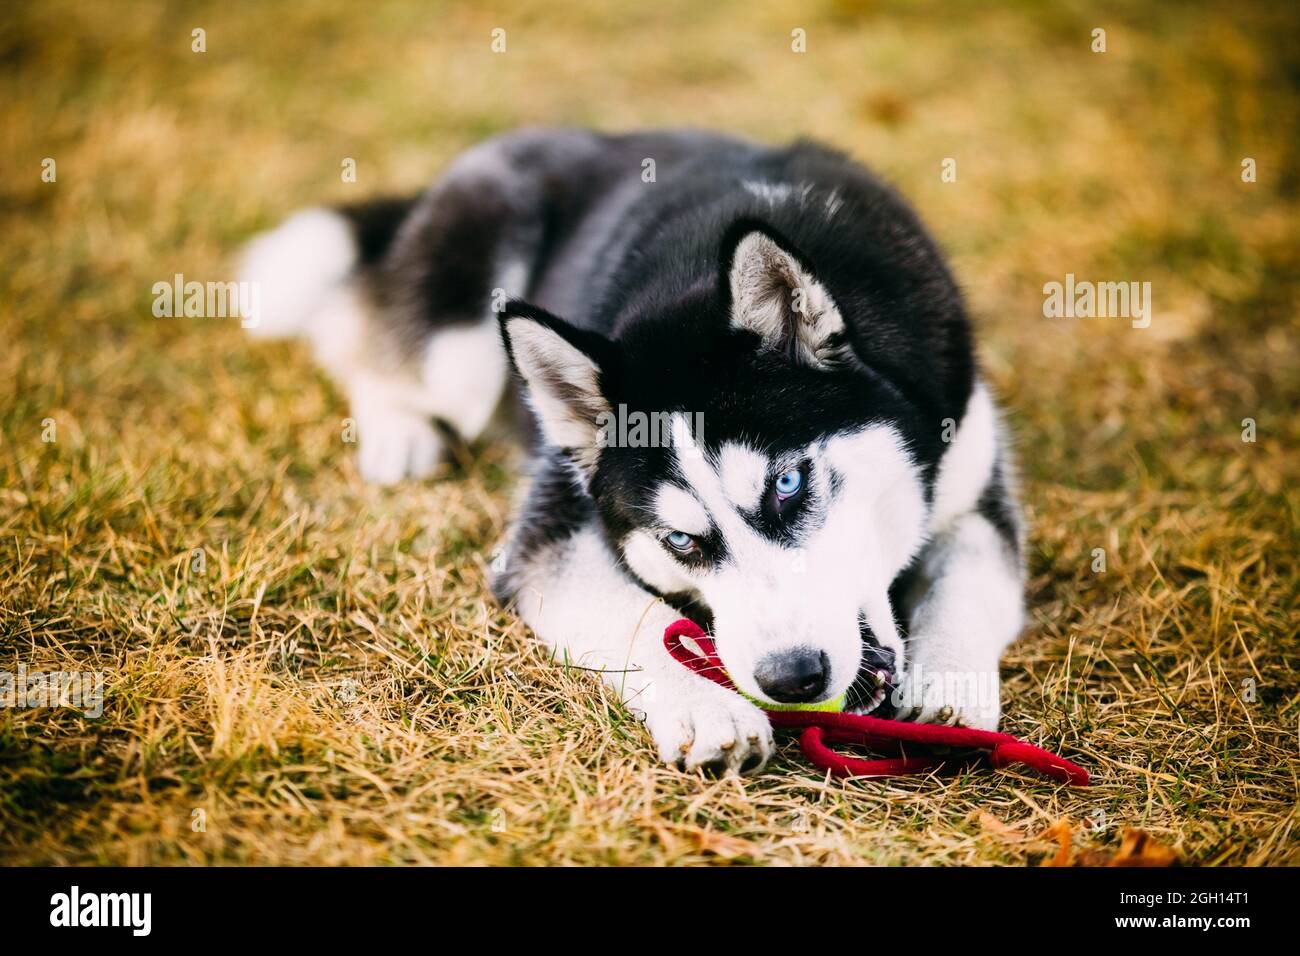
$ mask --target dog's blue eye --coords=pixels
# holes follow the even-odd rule
[[[776,479],[775,488],[778,498],[785,500],[792,497],[800,491],[804,481],[802,473],[797,469],[792,469],[782,474]]]
[[[694,545],[694,540],[691,535],[680,531],[674,531],[667,535],[665,539],[672,548],[678,551],[683,552],[691,550]]]

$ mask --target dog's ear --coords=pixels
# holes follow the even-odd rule
[[[499,314],[503,340],[512,366],[525,384],[526,397],[548,442],[569,452],[583,478],[589,479],[597,461],[599,429],[612,410],[603,390],[604,374],[615,359],[615,346],[606,338],[577,328],[546,311],[520,302],[510,301]]]
[[[721,251],[722,294],[729,308],[731,326],[758,334],[764,349],[784,352],[796,361],[815,366],[837,365],[846,352],[846,332],[840,310],[803,255],[769,226],[755,221],[741,220],[724,235]]]

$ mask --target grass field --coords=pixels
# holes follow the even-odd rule
[[[1300,17],[1294,4],[774,3],[538,4],[516,10],[469,3],[49,3],[6,4],[0,15],[0,204],[5,209],[0,292],[0,669],[103,671],[107,698],[97,720],[65,707],[0,709],[0,861],[12,863],[780,863],[1036,864],[1054,850],[1044,831],[1067,817],[1082,848],[1114,848],[1125,826],[1141,827],[1192,864],[1300,864],[1300,643],[1297,639],[1300,362],[1296,317],[1300,254]],[[348,408],[298,345],[249,343],[234,320],[153,317],[155,281],[226,279],[239,242],[300,205],[420,189],[463,147],[523,123],[717,126],[770,141],[815,135],[870,163],[914,201],[950,256],[981,330],[981,357],[1011,411],[1031,518],[1029,627],[1004,659],[1006,728],[1088,766],[1096,785],[1076,791],[1011,771],[845,783],[820,779],[790,743],[759,777],[704,780],[658,766],[648,736],[588,674],[553,664],[485,591],[486,567],[507,518],[513,462],[506,447],[474,447],[447,478],[381,491],[361,483],[341,428]],[[1042,285],[1065,277],[1152,283],[1151,327],[1117,319],[1044,319]],[[506,53],[489,49],[495,27],[506,29]],[[791,51],[793,29],[806,30],[807,53]],[[1106,52],[1092,52],[1094,28],[1106,29]],[[1254,159],[1258,181],[1242,182],[1243,159]],[[191,51],[193,29],[205,29],[206,52]]]

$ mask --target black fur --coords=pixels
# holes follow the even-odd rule
[[[529,130],[503,137],[470,151],[412,208],[391,242],[362,241],[376,292],[399,337],[425,338],[438,324],[473,320],[482,314],[506,265],[518,263],[529,278],[504,314],[540,320],[595,360],[609,404],[649,414],[676,411],[704,414],[703,444],[711,450],[738,438],[763,451],[786,452],[839,430],[888,421],[906,437],[930,491],[942,452],[945,419],[961,422],[976,374],[970,332],[959,292],[935,244],[906,203],[859,165],[831,149],[807,142],[774,148],[701,132],[660,132],[607,136],[579,130]],[[737,241],[754,229],[765,232],[826,287],[846,321],[837,363],[816,369],[760,347],[756,334],[731,327],[727,275]],[[612,545],[644,521],[645,496],[667,475],[668,457],[662,448],[604,448],[587,482],[577,481],[562,452],[546,450],[517,533],[515,552],[563,538],[597,515]],[[982,505],[999,530],[1015,539],[1014,513],[999,513],[1004,490],[991,487]],[[508,571],[496,583],[501,598],[510,599],[516,577]],[[757,182],[788,194],[774,201],[745,185]],[[654,182],[643,178],[646,160],[654,160]],[[774,535],[785,533],[785,524],[770,521]]]
[[[381,198],[339,207],[338,210],[351,224],[357,245],[360,262],[363,267],[373,266],[386,255],[399,228],[409,215],[416,201],[413,197],[400,198]]]
[[[931,484],[941,454],[944,419],[960,422],[974,379],[971,339],[959,293],[937,250],[909,208],[893,192],[839,153],[806,142],[775,150],[700,134],[659,134],[603,138],[607,148],[587,158],[591,183],[619,182],[617,189],[634,197],[622,203],[608,242],[580,262],[551,247],[533,284],[542,307],[551,305],[545,291],[557,285],[547,270],[568,272],[568,282],[592,292],[561,317],[513,302],[505,314],[539,318],[596,361],[608,402],[648,414],[667,411],[704,412],[704,445],[711,450],[740,437],[765,452],[797,447],[826,434],[882,420],[900,428]],[[754,228],[769,234],[825,285],[845,317],[850,361],[834,368],[811,368],[759,349],[756,335],[730,327],[727,274],[736,242]],[[642,523],[641,503],[665,473],[668,457],[656,447],[604,449],[588,490],[557,479],[545,483],[549,506],[567,512],[573,497],[594,499],[611,544]],[[746,181],[813,188],[802,202],[770,202],[743,187]],[[635,179],[642,155],[657,159],[657,183],[641,183]],[[573,197],[562,189],[551,201],[573,228]],[[822,214],[831,195],[841,204],[834,217]],[[623,178],[612,177],[608,168],[621,162]],[[565,467],[553,457],[547,468]],[[591,215],[590,193],[582,206]]]

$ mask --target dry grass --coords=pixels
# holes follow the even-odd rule
[[[69,710],[0,710],[0,860],[24,863],[855,863],[1025,863],[1051,853],[1047,824],[1104,811],[1111,826],[1082,843],[1113,846],[1123,825],[1143,826],[1189,861],[1211,864],[1299,863],[1297,622],[1300,353],[1296,345],[1298,28],[1292,4],[1066,6],[837,2],[795,12],[775,3],[611,5],[607,13],[548,3],[507,15],[480,6],[330,2],[295,5],[8,4],[0,17],[0,134],[6,146],[0,368],[0,668],[102,669],[109,689],[104,717],[90,721]],[[361,484],[340,431],[346,408],[299,347],[249,345],[231,321],[150,317],[150,285],[173,274],[220,279],[237,240],[303,203],[419,187],[466,144],[522,122],[718,125],[772,140],[811,133],[865,157],[912,196],[949,251],[983,329],[983,357],[1014,412],[1032,515],[1032,624],[1005,659],[1007,729],[1062,751],[1094,771],[1096,786],[1077,792],[1007,771],[900,781],[823,782],[789,746],[759,778],[704,781],[658,767],[646,735],[590,677],[547,662],[520,625],[485,599],[485,563],[506,519],[510,464],[504,448],[479,447],[453,478],[381,492]],[[1146,331],[1116,320],[1050,322],[1041,317],[1041,284],[1064,276],[1153,282],[1156,316]],[[493,26],[507,28],[507,55],[487,52]],[[808,54],[788,52],[794,26],[808,30]],[[1241,157],[1258,160],[1259,183],[1240,182]],[[1094,26],[1107,28],[1109,53],[1088,51]],[[958,183],[940,183],[939,162],[958,158]],[[340,161],[358,159],[359,183],[340,183]],[[191,28],[207,29],[208,53],[190,53]],[[38,177],[45,156],[58,161],[57,184]],[[1240,440],[1245,417],[1258,422],[1258,442]],[[1092,572],[1093,548],[1106,549],[1106,573]],[[43,420],[54,419],[58,441],[41,442]]]

